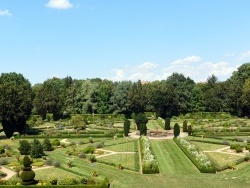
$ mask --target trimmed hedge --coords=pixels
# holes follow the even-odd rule
[[[208,168],[202,167],[194,158],[179,142],[176,138],[173,139],[174,141],[184,153],[191,161],[199,170],[200,172],[205,173],[215,173],[216,171],[216,170],[213,166]]]

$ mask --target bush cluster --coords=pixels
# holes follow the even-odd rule
[[[143,173],[148,174],[159,173],[159,169],[158,164],[154,156],[151,151],[150,143],[149,139],[145,136],[141,136],[140,139],[141,148],[142,160],[142,169]]]

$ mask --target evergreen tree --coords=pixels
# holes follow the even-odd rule
[[[43,150],[43,146],[41,144],[39,140],[35,139],[34,140],[31,147],[30,153],[30,157],[33,158],[39,158],[43,156],[44,155],[45,155]]]
[[[170,118],[168,116],[165,120],[165,130],[171,130],[170,123]]]
[[[127,119],[125,119],[124,124],[124,135],[127,136],[128,136],[130,128],[130,124],[131,124],[129,120]]]
[[[192,126],[190,125],[189,124],[188,128],[187,132],[188,130],[188,135],[191,136],[192,134]]]
[[[176,137],[180,135],[180,127],[178,123],[175,123],[174,128],[174,137]]]
[[[46,137],[43,141],[43,145],[42,143],[43,149],[45,151],[53,151],[53,147],[49,139],[47,138]]]
[[[18,150],[19,150],[21,155],[29,155],[30,153],[31,146],[29,142],[26,140],[20,140],[19,142],[19,146]]]
[[[187,121],[185,119],[183,122],[183,132],[187,132]]]

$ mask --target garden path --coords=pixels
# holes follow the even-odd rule
[[[9,179],[17,173],[9,169],[2,166],[1,167],[1,171],[7,174],[8,175],[0,180],[8,180]]]
[[[146,136],[150,139],[157,140],[172,139],[173,139],[174,136],[172,135],[167,135],[169,136],[164,136],[158,137]],[[138,138],[141,136],[137,133],[139,132],[131,132],[133,133],[129,133],[129,136],[132,138]],[[188,133],[181,132],[179,136],[180,137],[182,138],[188,136]]]
[[[15,174],[16,176],[16,172],[13,171],[9,169],[2,166],[1,167],[1,171],[7,174],[8,175],[0,180],[7,180],[14,176]],[[53,166],[44,166],[42,167],[34,167],[31,169],[35,171],[51,168],[55,167]]]
[[[71,143],[67,141],[67,138],[63,139],[59,142],[61,142],[66,144],[70,144]]]
[[[100,151],[109,152],[107,154],[99,155],[101,156],[96,156],[96,158],[100,158],[112,155],[119,154],[133,154],[137,152],[115,152],[110,150],[100,149],[96,149]]]
[[[240,156],[246,156],[244,154],[236,153],[232,150],[229,151],[230,147],[231,146],[227,146],[216,150],[210,151],[204,151],[202,152],[209,153],[210,152],[211,153],[215,152],[228,154]]]

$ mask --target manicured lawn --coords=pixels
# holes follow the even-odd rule
[[[208,143],[198,142],[192,141],[191,143],[193,144],[198,148],[203,151],[212,151],[223,148],[227,147],[226,145],[212,144]]]
[[[147,124],[147,129],[152,130],[157,130],[155,129],[162,130],[164,129],[159,125],[160,124],[156,121],[158,120],[149,120]]]
[[[190,174],[199,173],[199,171],[193,164],[179,148],[174,142],[173,140],[169,140],[159,141],[151,140],[151,146],[154,154],[158,162],[158,165],[161,173],[182,174]]]
[[[132,141],[128,142],[120,144],[109,146],[102,148],[104,149],[111,150],[117,152],[134,152],[138,151],[137,146],[137,141]]]
[[[212,160],[217,162],[218,164],[223,165],[227,165],[229,162],[234,161],[243,157],[241,156],[230,154],[215,152],[206,152],[206,155]]]
[[[97,159],[97,163],[98,161],[102,161],[112,163],[118,165],[116,164],[121,164],[122,166],[131,170],[138,171],[139,171],[138,158],[138,153],[126,154],[118,154],[120,153],[109,156],[103,157]]]

